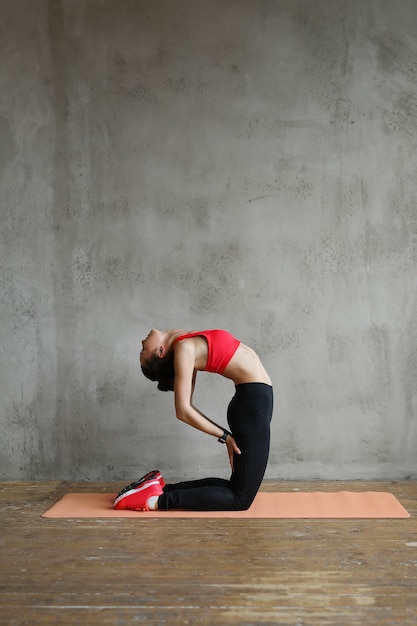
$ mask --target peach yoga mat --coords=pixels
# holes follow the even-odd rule
[[[105,493],[68,493],[41,516],[47,518],[96,518],[119,517],[146,519],[153,517],[168,518],[325,518],[409,518],[409,514],[392,494],[384,492],[357,492],[340,491],[336,492],[259,492],[249,510],[245,511],[187,511],[179,510],[142,512],[126,510],[119,511],[113,510],[113,501],[117,494]]]

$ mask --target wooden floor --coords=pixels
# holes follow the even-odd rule
[[[0,625],[111,625],[118,626],[142,624],[278,624],[296,626],[342,626],[346,625],[417,626],[417,482],[385,483],[265,483],[261,489],[266,491],[317,490],[328,491],[341,489],[391,491],[413,516],[407,520],[350,520],[104,519],[55,520],[40,518],[41,513],[67,492],[116,492],[123,485],[107,483],[35,483],[7,482],[0,485]]]

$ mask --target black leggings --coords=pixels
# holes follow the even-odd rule
[[[229,405],[227,415],[229,427],[242,454],[233,456],[234,470],[229,480],[218,478],[210,478],[165,485],[163,494],[158,498],[158,510],[178,509],[202,511],[207,510],[245,510],[250,507],[260,487],[266,468],[269,453],[270,439],[270,424],[273,408],[273,391],[270,385],[255,382],[236,385],[236,392]]]

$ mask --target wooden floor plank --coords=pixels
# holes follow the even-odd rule
[[[63,495],[72,492],[116,492],[120,486],[110,483],[81,483],[56,481],[44,483],[0,482],[0,624],[15,625],[82,624],[86,626],[137,624],[276,624],[300,626],[352,625],[409,626],[417,624],[417,483],[357,482],[265,483],[261,489],[268,491],[304,490],[309,491],[353,490],[391,491],[413,516],[407,520],[324,520],[144,519],[120,518],[67,520],[40,518],[41,514]]]

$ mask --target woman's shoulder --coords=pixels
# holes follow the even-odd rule
[[[174,345],[174,361],[176,369],[185,367],[186,369],[191,363],[194,369],[200,370],[204,369],[207,360],[208,352],[207,343],[203,336],[197,334],[190,337],[184,337],[185,340],[177,341]]]

